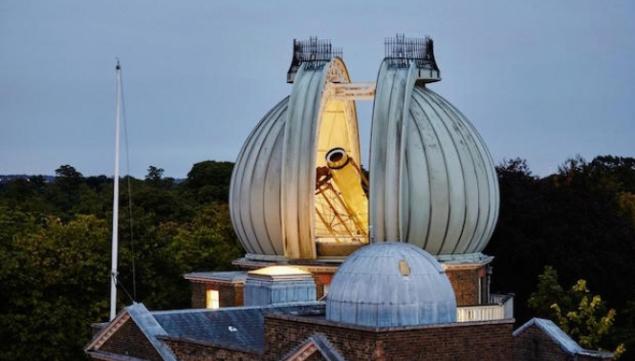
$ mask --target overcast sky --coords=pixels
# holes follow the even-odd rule
[[[291,91],[285,80],[291,54],[291,39],[318,35],[341,47],[353,81],[374,81],[383,55],[383,39],[398,32],[411,36],[432,35],[443,80],[430,86],[468,115],[482,135],[497,162],[510,157],[525,157],[534,173],[544,175],[554,171],[568,157],[579,154],[589,159],[601,153],[635,157],[635,1],[546,1],[332,1],[223,1],[201,0],[174,1],[0,0],[0,173],[52,174],[60,164],[70,164],[86,175],[112,174],[114,131],[114,66],[117,55],[123,63],[130,145],[131,173],[142,177],[150,164],[162,167],[169,176],[184,177],[195,162],[209,159],[234,160],[246,136],[265,112]],[[363,145],[366,153],[372,103],[358,103]]]

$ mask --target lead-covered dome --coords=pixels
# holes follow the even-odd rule
[[[364,247],[349,256],[339,268],[332,281],[328,292],[326,304],[326,316],[328,320],[350,324],[373,327],[390,327],[448,323],[456,322],[456,299],[451,285],[441,266],[431,255],[419,248],[409,244],[392,242],[375,244]]]
[[[466,117],[445,99],[427,87],[424,81],[418,79],[416,64],[393,64],[388,58],[382,64],[378,77],[372,124],[370,172],[370,218],[372,241],[377,242],[398,240],[416,245],[434,255],[452,255],[482,252],[491,237],[497,220],[499,207],[499,188],[493,161],[482,138]]]

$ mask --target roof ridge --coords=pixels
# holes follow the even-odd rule
[[[329,361],[345,361],[345,359],[340,353],[336,346],[332,344],[326,335],[321,333],[316,333],[309,337],[312,338],[323,356]]]
[[[167,333],[156,319],[152,313],[147,309],[143,303],[134,303],[126,308],[126,309],[131,318],[159,354],[164,361],[176,361],[176,357],[168,346],[158,339],[157,336],[167,335]]]
[[[294,347],[281,357],[280,360],[287,361],[292,361],[296,360],[296,357],[301,355],[308,356],[312,355],[317,351],[323,356],[326,361],[346,361],[346,359],[341,355],[337,349],[328,339],[326,335],[317,332],[312,334],[299,344]],[[303,354],[308,350],[309,355]],[[311,344],[315,348],[311,351]],[[303,351],[300,355],[300,351]]]
[[[613,353],[605,351],[585,349],[581,346],[569,335],[551,320],[542,318],[534,317],[518,328],[511,334],[515,337],[521,334],[528,328],[534,325],[541,330],[564,351],[570,355],[574,355],[578,354],[596,356],[607,357]]]

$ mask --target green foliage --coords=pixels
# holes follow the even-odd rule
[[[613,331],[616,313],[614,309],[607,310],[605,304],[600,295],[592,295],[587,287],[587,282],[583,279],[579,279],[566,293],[559,283],[556,270],[550,266],[545,266],[544,271],[538,278],[538,287],[531,295],[528,301],[529,307],[539,316],[554,319],[562,330],[578,341],[581,346],[591,349],[601,348],[607,335]],[[619,344],[615,350],[616,356],[621,355],[624,351],[624,344]]]
[[[536,317],[549,318],[553,318],[554,315],[552,305],[557,303],[570,305],[569,295],[564,291],[563,287],[559,284],[557,271],[551,266],[545,266],[543,273],[538,276],[538,285],[536,290],[531,295],[528,300],[528,305],[532,310]]]
[[[0,359],[7,360],[30,359],[66,360],[83,358],[81,350],[89,335],[89,324],[105,317],[108,271],[108,258],[103,256],[109,249],[107,224],[93,216],[79,216],[66,224],[51,216],[42,224],[36,225],[28,221],[25,225],[31,232],[15,232],[10,239],[3,239],[1,257],[0,283],[2,287],[2,311],[0,315],[0,336],[3,341],[0,350]]]
[[[519,159],[509,160],[497,167],[501,194],[500,217],[492,239],[484,252],[495,256],[494,265],[493,290],[515,293],[515,318],[522,323],[535,315],[528,305],[530,294],[537,288],[534,281],[546,265],[551,265],[557,269],[564,284],[572,284],[581,278],[587,280],[589,287],[600,294],[617,312],[613,334],[606,337],[607,346],[625,343],[627,351],[622,358],[630,360],[635,358],[635,309],[627,305],[635,300],[635,268],[632,263],[635,256],[635,225],[630,194],[635,194],[635,158],[607,156],[600,156],[589,162],[579,157],[565,162],[555,174],[541,178],[532,175],[525,161]]]
[[[203,161],[205,162],[196,163],[188,174],[187,179],[185,182],[187,187],[195,194],[198,199],[208,202],[213,201],[227,201],[229,192],[229,184],[233,167],[233,163],[229,162]]]
[[[90,323],[108,320],[112,191],[112,179],[104,176],[84,177],[71,166],[65,165],[57,169],[55,181],[47,184],[42,176],[19,179],[0,185],[0,340],[0,360],[84,360],[83,348],[90,338]],[[163,177],[163,169],[151,166],[144,181],[126,177],[121,180],[119,279],[125,290],[152,309],[168,309],[190,307],[190,285],[182,277],[185,272],[232,269],[231,261],[242,253],[232,229],[226,200],[231,163],[203,162],[190,173],[193,177],[179,184],[173,179]],[[119,308],[133,301],[121,289],[119,293]],[[132,187],[132,199],[129,199],[128,184]]]

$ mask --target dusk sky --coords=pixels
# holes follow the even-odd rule
[[[290,60],[292,39],[318,35],[341,47],[353,81],[374,81],[384,53],[383,39],[400,32],[412,37],[429,35],[435,40],[435,55],[444,80],[429,86],[459,108],[479,130],[497,163],[506,158],[525,157],[534,173],[544,176],[554,171],[567,158],[579,154],[588,159],[601,154],[635,156],[635,1],[572,0],[568,1],[309,1],[222,1],[200,0],[174,1],[0,0],[0,174],[52,174],[60,164],[71,164],[85,175],[112,174],[114,133],[114,57],[122,59],[130,144],[131,174],[143,177],[149,164],[164,168],[167,176],[184,177],[194,163],[209,159],[234,161],[245,138],[261,117],[292,89],[285,81]],[[373,102],[358,103],[362,142],[366,155]]]

